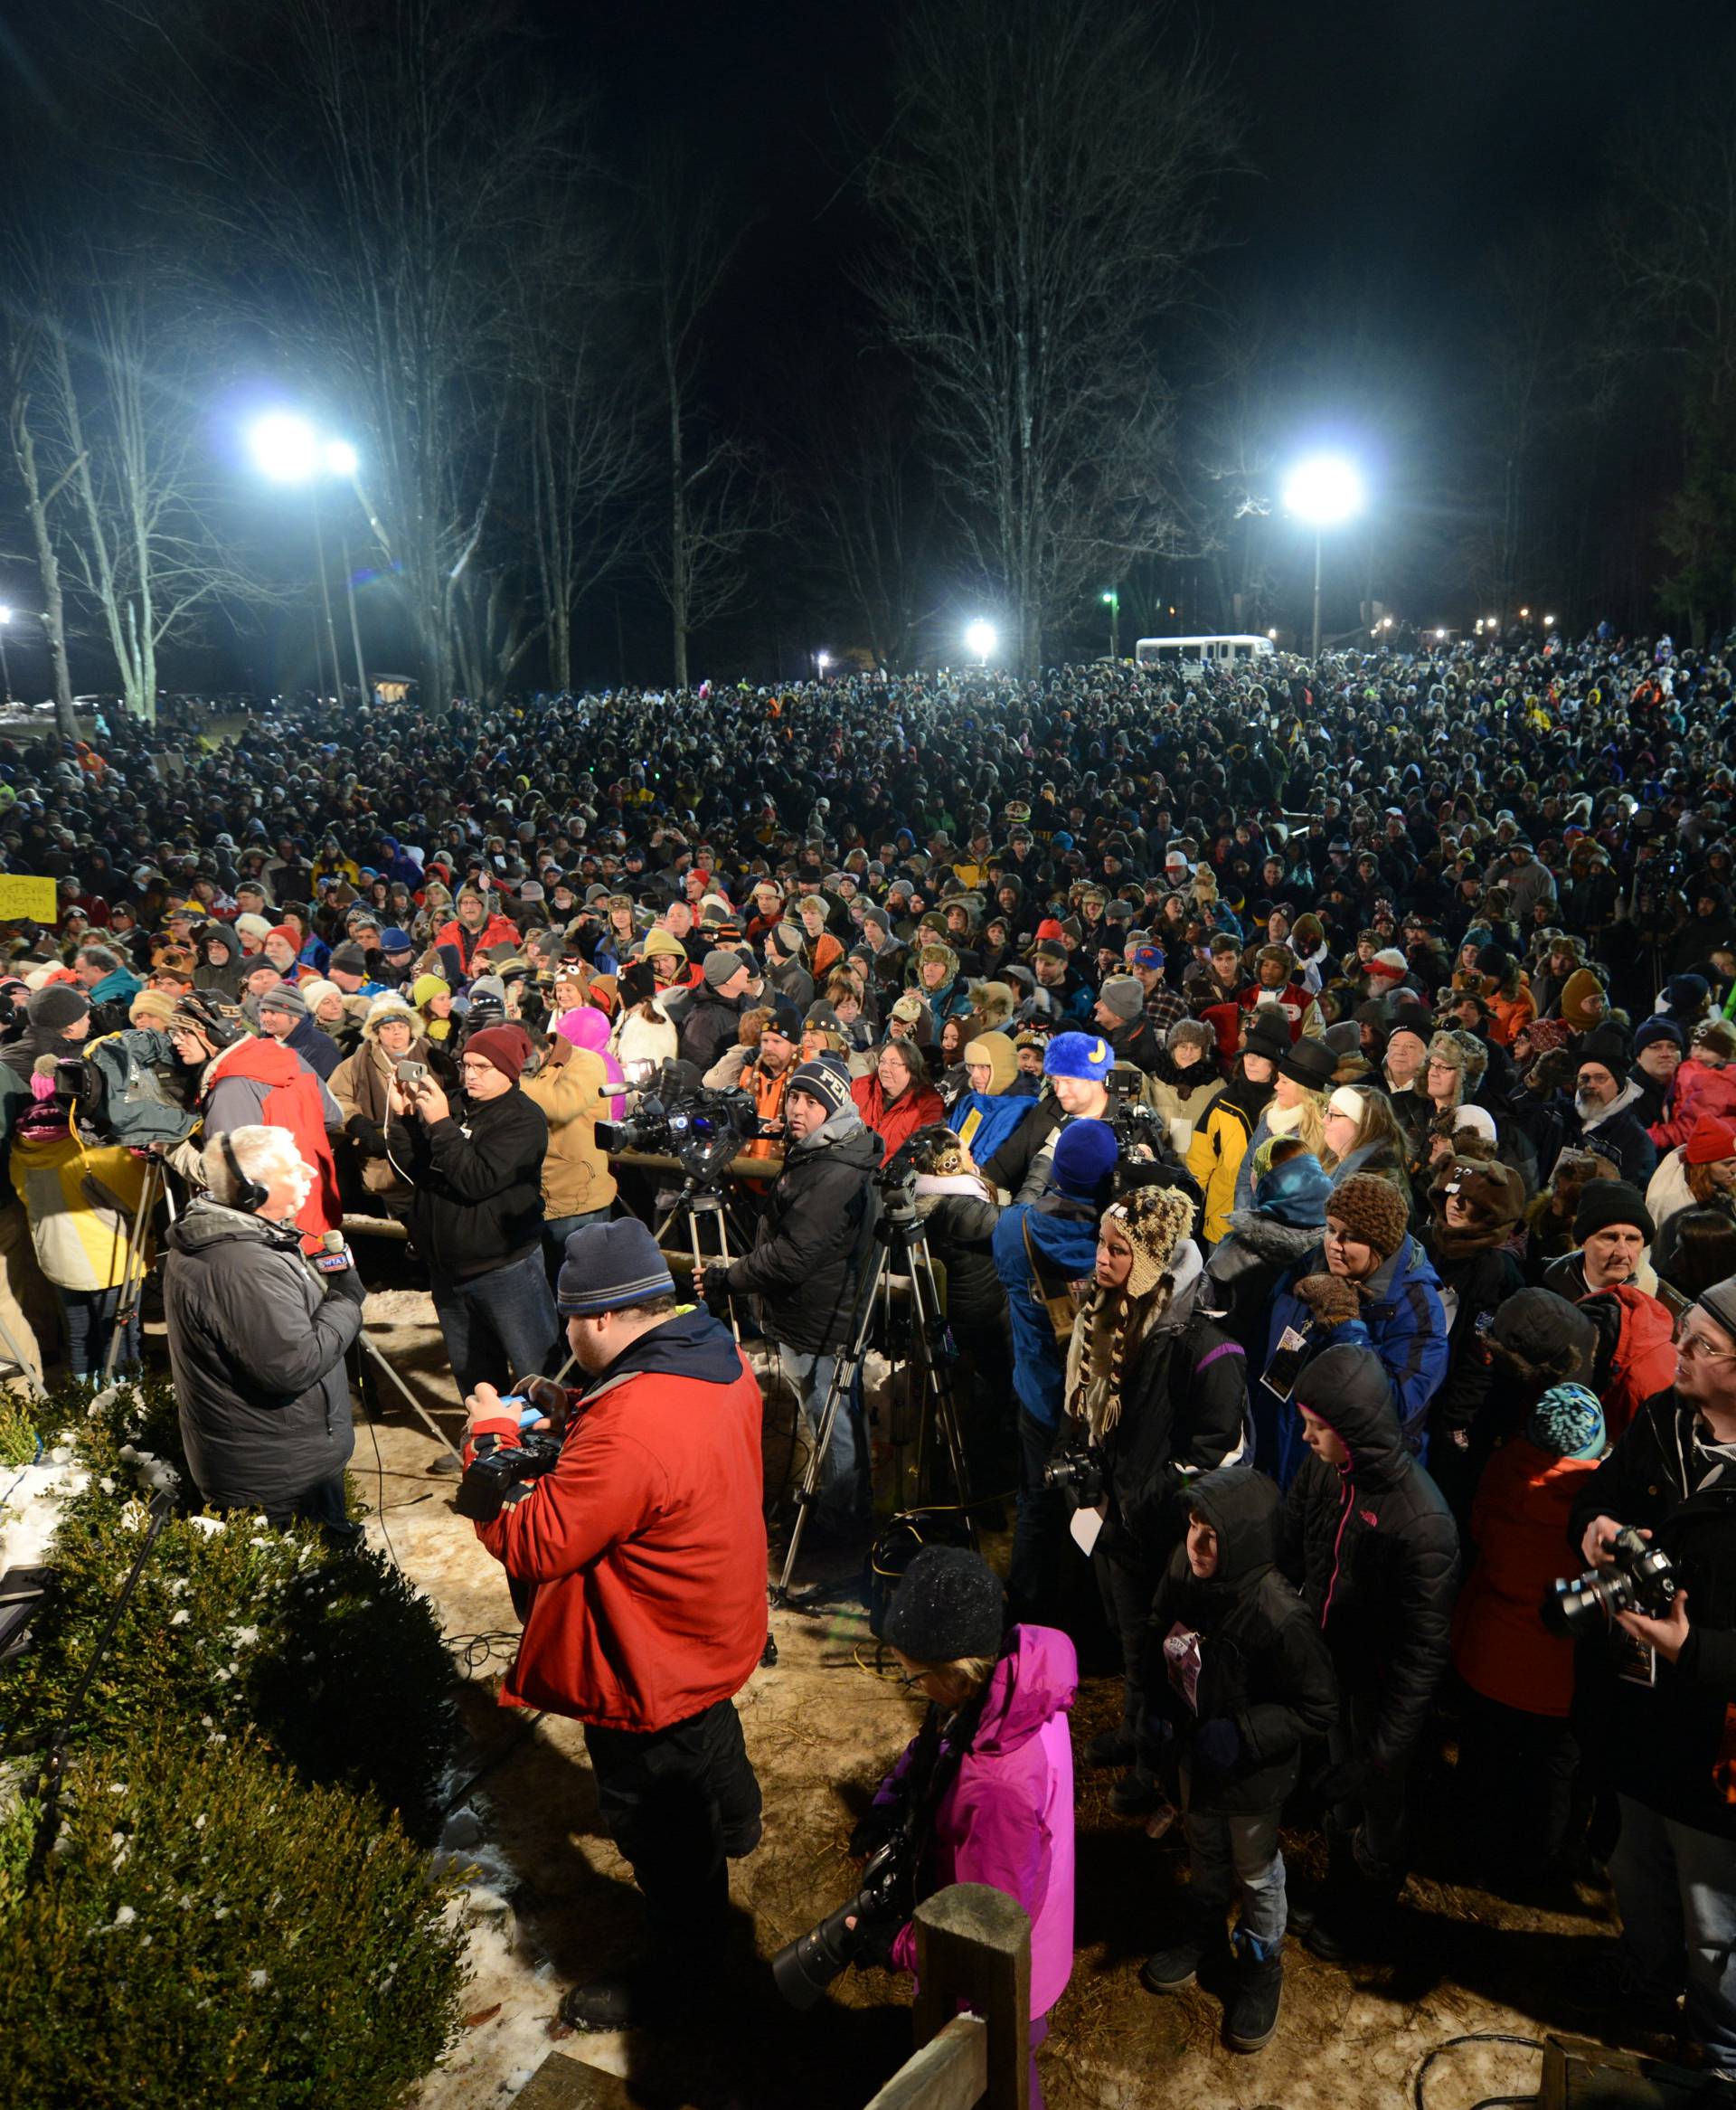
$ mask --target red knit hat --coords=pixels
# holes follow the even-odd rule
[[[1726,1117],[1708,1113],[1699,1116],[1688,1138],[1684,1153],[1686,1163],[1691,1166],[1703,1166],[1736,1157],[1736,1122]]]
[[[1038,942],[1047,941],[1060,942],[1063,936],[1062,924],[1055,918],[1046,918],[1039,922],[1034,936]]]
[[[528,1036],[521,1027],[509,1025],[486,1028],[469,1036],[463,1043],[463,1053],[479,1055],[515,1083],[532,1050]]]

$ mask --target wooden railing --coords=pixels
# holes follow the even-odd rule
[[[1006,1894],[989,1886],[967,1884],[945,1888],[916,1907],[918,1996],[913,2019],[918,2050],[872,2099],[866,2110],[1029,2110],[1030,1927],[1028,1915]]]

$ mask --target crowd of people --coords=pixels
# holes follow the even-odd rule
[[[118,723],[90,744],[0,739],[0,844],[8,871],[56,881],[59,920],[11,926],[0,1076],[18,1206],[0,1213],[0,1323],[15,1360],[87,1375],[141,1352],[130,1282],[143,1168],[165,1155],[199,1196],[166,1232],[168,1337],[202,1495],[340,1528],[348,1419],[334,1374],[361,1322],[354,1279],[323,1292],[307,1269],[354,1211],[402,1223],[479,1440],[520,1440],[505,1397],[571,1351],[590,1388],[537,1398],[565,1441],[560,1469],[484,1534],[533,1596],[516,1694],[584,1719],[608,1817],[671,1944],[724,1909],[724,1859],[759,1839],[758,1794],[729,1703],[758,1660],[767,1542],[744,1481],[743,1363],[720,1320],[765,1341],[812,1433],[837,1382],[889,1179],[908,1175],[941,1275],[973,1478],[1017,1489],[1004,1576],[963,1550],[918,1567],[891,1633],[934,1713],[887,1804],[919,1808],[948,1875],[1010,1888],[1035,1919],[1034,2026],[1065,1984],[1072,1907],[1069,1707],[1085,1574],[1124,1669],[1122,1719],[1078,1755],[1116,1771],[1115,1810],[1186,1842],[1188,1917],[1155,1934],[1145,1985],[1222,1990],[1230,2045],[1257,2049],[1278,2026],[1287,1928],[1328,1960],[1380,1954],[1408,1870],[1415,1766],[1448,1739],[1481,1873],[1538,1897],[1607,1864],[1624,1927],[1617,1973],[1633,2003],[1736,2074],[1736,709],[1726,655],[1602,629],[1206,668],[1063,666],[1031,681],[986,670],[450,707],[313,708],[179,737]],[[688,1305],[648,1234],[649,1191],[601,1134],[655,1076],[661,1095],[743,1094],[742,1249],[695,1269]],[[860,1386],[843,1384],[809,1528],[821,1554],[863,1547],[887,1493]],[[1541,1609],[1556,1579],[1632,1563],[1632,1526],[1668,1556],[1670,1590],[1558,1632]],[[659,1374],[713,1405],[715,1456],[674,1415],[670,1479],[647,1484],[631,1405]],[[1325,1885],[1288,1896],[1278,1827],[1317,1812],[1330,1848]],[[581,1987],[568,2020],[619,2022],[634,1995]],[[677,1573],[694,1532],[705,1544],[712,1628]],[[656,1816],[671,1778],[699,1797],[674,1828]],[[910,1963],[902,1921],[876,1953]]]

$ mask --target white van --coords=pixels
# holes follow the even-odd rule
[[[1200,668],[1205,666],[1252,661],[1274,654],[1272,639],[1261,634],[1231,634],[1227,635],[1140,639],[1136,645],[1136,662],[1141,666],[1175,666],[1182,668]]]

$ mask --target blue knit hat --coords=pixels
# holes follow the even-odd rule
[[[1291,1227],[1317,1229],[1325,1225],[1327,1200],[1333,1191],[1330,1178],[1312,1153],[1301,1152],[1269,1169],[1256,1183],[1253,1199],[1256,1213],[1266,1219]]]
[[[382,931],[380,943],[382,951],[387,954],[414,951],[414,942],[409,933],[395,925]]]
[[[673,1277],[647,1227],[639,1218],[627,1216],[604,1224],[581,1226],[570,1233],[558,1280],[557,1304],[561,1316],[591,1316],[675,1294]]]
[[[1581,1383],[1567,1382],[1553,1386],[1541,1396],[1525,1425],[1525,1435],[1538,1449],[1563,1458],[1588,1462],[1600,1457],[1606,1445],[1606,1428],[1602,1406],[1596,1394]]]
[[[1052,1155],[1052,1170],[1055,1186],[1062,1193],[1075,1199],[1094,1201],[1116,1163],[1118,1150],[1113,1131],[1106,1121],[1093,1119],[1081,1119],[1070,1121],[1059,1131]]]
[[[1107,1038],[1070,1030],[1053,1036],[1044,1055],[1044,1075],[1052,1077],[1060,1076],[1102,1083],[1106,1082],[1114,1065],[1114,1053]]]

